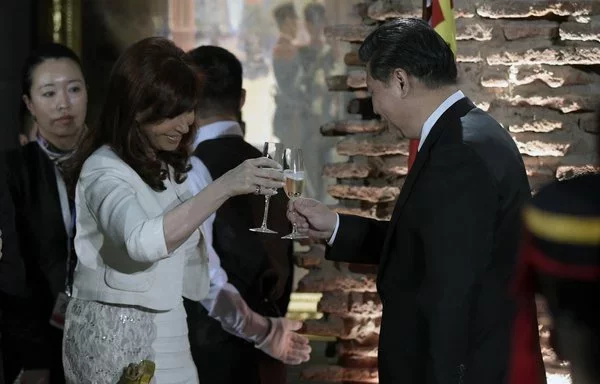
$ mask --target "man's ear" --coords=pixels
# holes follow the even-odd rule
[[[244,89],[241,90],[240,103],[240,110],[242,109],[245,104],[246,98],[246,90]]]
[[[392,73],[391,80],[395,86],[396,85],[400,90],[401,97],[406,97],[410,91],[411,85],[408,73],[404,70],[400,68],[396,68]]]

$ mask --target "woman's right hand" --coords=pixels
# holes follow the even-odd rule
[[[277,193],[277,189],[283,187],[283,182],[284,178],[280,164],[273,160],[265,157],[248,159],[235,168],[229,171],[219,178],[219,181],[224,184],[226,193],[229,197],[234,196],[252,193],[266,195],[273,195]]]

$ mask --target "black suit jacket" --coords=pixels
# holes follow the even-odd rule
[[[403,187],[390,222],[381,222],[357,217],[341,216],[339,230],[333,246],[328,250],[327,257],[332,260],[379,264],[378,275],[378,288],[384,308],[380,337],[379,358],[380,383],[385,384],[399,383],[414,384],[504,384],[507,373],[511,324],[515,313],[515,301],[509,291],[521,232],[520,212],[523,205],[530,197],[530,190],[521,156],[512,138],[493,118],[473,105],[467,98],[463,98],[446,111],[432,128],[417,156]]]
[[[293,270],[291,242],[279,238],[292,230],[286,217],[287,199],[281,191],[270,199],[269,228],[278,231],[280,235],[255,233],[248,230],[260,226],[263,217],[265,200],[263,196],[243,195],[230,198],[217,210],[213,230],[213,246],[220,258],[221,265],[227,273],[230,283],[236,287],[249,306],[256,312],[265,316],[281,317],[285,315],[291,292]],[[283,383],[285,379],[285,366],[256,349],[249,343],[224,331],[219,322],[209,317],[204,308],[198,303],[185,300],[189,329],[192,354],[199,368],[200,381],[215,383]],[[262,153],[238,136],[224,136],[199,143],[194,154],[205,164],[214,181],[247,159],[261,157]]]
[[[4,159],[7,170],[7,180],[15,209],[15,219],[19,242],[20,255],[25,266],[26,276],[26,293],[24,297],[12,296],[2,302],[2,306],[6,307],[3,326],[7,337],[11,339],[20,356],[20,361],[25,369],[34,369],[47,368],[51,369],[51,383],[64,382],[61,359],[61,331],[49,325],[49,321],[58,292],[63,292],[65,285],[68,237],[63,220],[55,172],[54,164],[35,141],[21,148],[5,153]]]

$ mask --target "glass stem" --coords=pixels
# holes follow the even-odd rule
[[[266,195],[265,197],[265,201],[264,214],[262,223],[261,227],[263,228],[267,228],[267,222],[269,207],[270,195]]]

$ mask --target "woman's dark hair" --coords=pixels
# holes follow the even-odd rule
[[[22,68],[22,94],[27,95],[29,98],[32,84],[32,76],[35,69],[41,64],[47,60],[52,59],[69,59],[75,62],[83,73],[83,69],[79,58],[75,52],[66,46],[56,43],[49,43],[40,46],[28,56]]]
[[[171,165],[175,172],[174,178],[177,183],[182,183],[191,167],[188,163],[189,149],[196,130],[192,125],[176,150],[171,152],[159,151],[153,156],[149,141],[141,127],[146,124],[159,122],[195,110],[200,91],[200,79],[194,70],[187,54],[166,38],[152,37],[141,40],[129,47],[119,58],[114,65],[111,72],[105,101],[97,124],[93,126],[84,134],[76,152],[66,166],[66,179],[70,192],[73,194],[83,163],[96,150],[103,145],[109,145],[118,156],[138,173],[143,180],[152,188],[157,191],[165,190],[164,181],[168,172],[162,168],[162,162]]]

